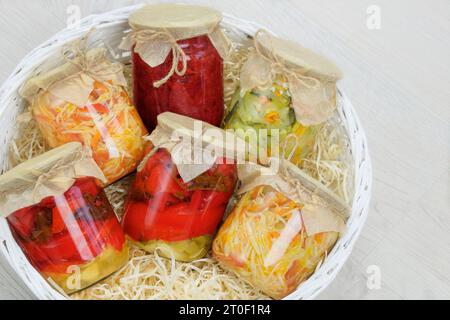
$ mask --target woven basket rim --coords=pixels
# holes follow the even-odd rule
[[[350,101],[338,86],[339,114],[346,128],[350,140],[355,168],[355,193],[347,232],[339,239],[335,246],[319,269],[294,292],[284,299],[313,299],[325,289],[335,278],[349,256],[361,232],[367,218],[372,190],[372,166],[365,133]],[[139,4],[121,8],[100,14],[96,14],[85,17],[80,22],[80,29],[64,29],[34,49],[24,57],[0,88],[0,124],[4,119],[6,114],[14,104],[17,109],[20,99],[17,90],[30,74],[59,48],[65,43],[80,37],[93,26],[100,30],[120,25],[124,22],[130,13],[144,4]],[[28,262],[12,236],[5,219],[0,219],[0,250],[13,269],[24,282],[29,289],[40,299],[65,299],[66,297],[51,287]],[[242,19],[224,12],[224,26],[232,26],[243,33],[252,34],[263,26],[259,24]],[[3,142],[3,154],[0,153],[0,159],[4,163],[6,146],[12,133],[10,132],[0,137]]]

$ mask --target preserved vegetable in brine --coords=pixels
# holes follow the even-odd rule
[[[149,67],[137,52],[133,52],[133,76],[134,80],[133,93],[135,104],[144,122],[149,130],[156,127],[156,119],[159,114],[169,111],[201,120],[217,126],[222,123],[224,112],[223,60],[207,36],[202,36],[177,42],[189,61],[186,71],[182,76],[175,74],[163,85],[157,88],[153,84],[168,74],[173,63],[173,58],[170,54],[164,63],[154,68]]]
[[[213,254],[224,268],[234,272],[248,281],[258,289],[275,299],[281,299],[292,292],[315,271],[317,267],[333,247],[345,225],[339,211],[349,210],[323,188],[303,174],[289,167],[293,165],[283,164],[280,173],[272,176],[259,175],[258,171],[250,167],[238,170],[243,183],[241,196],[230,215],[220,229],[213,243]]]
[[[152,252],[159,247],[164,255],[169,257],[173,255],[179,261],[192,261],[205,256],[209,249],[217,227],[221,221],[228,203],[233,193],[237,180],[236,166],[232,164],[226,164],[225,159],[221,159],[209,170],[188,183],[184,183],[168,151],[164,149],[158,149],[147,161],[142,170],[138,172],[129,194],[125,209],[123,224],[125,232],[141,247],[147,251]]]
[[[250,130],[257,131],[257,143],[261,153],[269,156],[286,158],[301,168],[303,159],[312,151],[319,129],[319,125],[329,119],[336,108],[336,81],[342,77],[340,70],[330,61],[294,43],[271,36],[261,29],[255,36],[254,42],[255,47],[241,69],[240,86],[237,90],[230,106],[232,110],[225,122],[226,128],[236,130],[236,134],[242,137]],[[267,130],[267,135],[261,134],[260,130]]]
[[[104,180],[104,175],[92,159],[80,156],[81,144],[73,143],[53,150],[18,166],[0,178],[0,188],[6,195],[1,201],[2,212],[7,213],[7,220],[15,239],[30,262],[43,277],[69,294],[85,288],[99,281],[122,267],[128,260],[128,248],[123,230],[97,178]],[[16,203],[15,199],[21,199],[21,204]],[[27,185],[23,183],[28,179]]]
[[[284,77],[279,76],[269,88],[254,88],[253,90],[245,92],[242,97],[240,90],[237,91],[234,98],[231,103],[232,112],[226,121],[225,128],[234,130],[238,136],[244,137],[250,130],[254,130],[258,131],[262,129],[267,130],[267,135],[256,134],[258,146],[261,149],[259,154],[265,154],[269,157],[280,156],[284,158],[288,158],[297,165],[301,164],[301,160],[312,150],[318,130],[318,126],[304,126],[296,121],[295,113],[292,107],[292,100]],[[274,141],[277,145],[271,145]]]
[[[158,116],[158,126],[148,138],[155,147],[140,165],[126,202],[124,218],[122,222],[126,234],[139,246],[149,252],[156,251],[166,257],[172,257],[181,261],[192,261],[204,257],[208,252],[217,228],[221,222],[228,204],[234,192],[237,181],[236,161],[232,154],[228,159],[221,140],[226,134],[223,130],[194,119],[171,113],[164,113]],[[212,151],[213,144],[218,147],[216,155],[194,160],[191,156],[196,153],[203,156],[206,150]]]
[[[32,264],[46,279],[50,278],[67,293],[71,293],[87,287],[113,273],[128,261],[128,248],[125,241],[125,236],[110,204],[104,192],[93,178],[80,178],[64,195],[43,199],[39,204],[19,210],[10,215],[7,219],[15,238]]]
[[[173,4],[159,4],[146,6],[131,14],[129,20],[132,31],[122,44],[123,49],[132,49],[134,102],[145,124],[150,131],[156,127],[158,115],[165,112],[172,112],[200,120],[219,127],[223,121],[224,107],[223,60],[228,51],[228,43],[219,27],[222,17],[221,13],[209,8],[204,7]]]
[[[22,94],[31,101],[31,112],[49,146],[53,148],[69,142],[80,142],[91,149],[93,158],[104,172],[109,184],[134,171],[144,155],[144,142],[143,138],[147,133],[146,129],[130,99],[125,89],[126,82],[123,76],[122,68],[120,64],[109,62],[106,58],[106,53],[103,49],[97,48],[84,53],[80,53],[70,62],[46,74],[30,79],[22,90]],[[83,69],[87,63],[87,71]]]

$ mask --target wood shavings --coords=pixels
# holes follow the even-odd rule
[[[302,169],[314,178],[329,188],[342,198],[346,203],[351,204],[353,196],[353,173],[352,166],[353,164],[350,152],[350,148],[347,144],[348,139],[340,121],[335,116],[327,122],[322,124],[316,139],[313,150],[302,162]]]
[[[224,91],[225,113],[226,116],[231,110],[232,106],[230,106],[231,101],[234,95],[236,90],[239,86],[240,82],[240,71],[242,66],[246,61],[248,56],[252,49],[250,47],[250,41],[248,44],[236,43],[232,43],[233,47],[228,58],[224,62]]]
[[[124,211],[124,206],[127,195],[136,174],[132,174],[128,176],[107,187],[105,190],[105,192],[116,214],[121,221]]]
[[[9,164],[9,168],[12,168],[23,162],[33,158],[34,157],[44,153],[50,149],[44,141],[43,137],[38,127],[37,122],[33,120],[27,111],[19,116],[16,136],[10,143],[8,152]]]
[[[224,299],[228,300],[239,299],[269,299],[235,276],[222,270],[216,261],[209,257],[190,263],[182,263],[160,257],[157,253],[147,254],[140,250],[133,248],[130,261],[122,270],[90,288],[71,296],[75,299],[116,300],[173,300],[177,299],[214,300]]]

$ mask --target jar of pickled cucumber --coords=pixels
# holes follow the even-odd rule
[[[44,278],[68,294],[81,290],[103,279],[123,266],[128,260],[128,248],[124,233],[116,216],[100,184],[105,178],[100,169],[92,159],[83,155],[81,143],[70,143],[21,164],[0,177],[0,204],[2,215],[5,216],[15,239],[29,261]]]
[[[221,31],[219,25],[222,19],[221,13],[210,8],[198,6],[175,4],[159,4],[145,6],[130,15],[129,21],[132,31],[125,49],[131,45],[133,66],[133,82],[134,102],[149,131],[153,130],[157,124],[157,116],[164,112],[172,112],[188,116],[218,126],[223,122],[224,109],[223,59],[227,52],[228,43]]]
[[[225,122],[226,129],[236,129],[236,134],[251,143],[257,143],[260,153],[270,156],[281,156],[300,166],[306,155],[312,151],[320,125],[331,117],[336,107],[336,81],[342,77],[341,72],[331,61],[295,43],[274,37],[261,30],[255,35],[254,44],[254,49],[241,69],[240,86],[237,90],[230,106],[231,111]],[[257,133],[251,135],[252,130]]]

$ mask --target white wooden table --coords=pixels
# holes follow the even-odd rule
[[[450,193],[449,189],[450,97],[450,0],[421,1],[401,0],[314,0],[225,0],[221,1],[185,1],[207,4],[240,17],[258,22],[282,36],[296,40],[335,59],[344,71],[346,78],[339,84],[353,102],[368,136],[370,150],[374,165],[374,188],[370,214],[365,228],[349,260],[337,278],[319,297],[325,299],[371,299],[450,298]],[[84,16],[140,2],[129,0],[70,1],[66,0],[0,0],[0,62],[0,82],[3,82],[23,56],[36,46],[66,26],[68,5],[77,4]],[[4,261],[0,261],[0,299],[34,298],[32,294],[17,279]],[[381,288],[375,289],[366,285],[374,266],[381,271]],[[369,28],[377,25],[371,6],[376,4],[380,10],[380,29]]]

